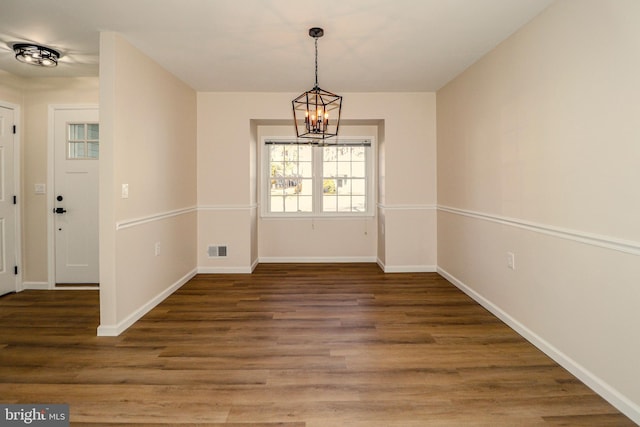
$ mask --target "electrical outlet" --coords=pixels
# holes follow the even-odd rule
[[[127,184],[122,184],[121,194],[121,198],[126,199],[129,197],[129,185]]]
[[[155,256],[159,256],[160,254],[160,242],[156,242],[155,244],[154,253],[155,251]]]
[[[510,252],[507,252],[507,267],[510,269],[515,270],[515,257],[514,253]]]

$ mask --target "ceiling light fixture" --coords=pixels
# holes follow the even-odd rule
[[[16,59],[21,62],[33,65],[45,67],[56,67],[60,57],[60,53],[50,48],[34,44],[18,43],[13,45]]]
[[[310,90],[305,92],[293,100],[292,103],[294,118],[294,125],[296,129],[296,134],[298,138],[307,138],[317,141],[337,136],[339,128],[342,100],[342,96],[331,93],[320,88],[318,84],[318,39],[324,35],[323,29],[315,27],[309,30],[309,34],[315,41],[315,86]]]

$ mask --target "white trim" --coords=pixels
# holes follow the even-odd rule
[[[163,212],[141,217],[116,222],[116,231],[133,227],[178,216],[197,211],[197,207],[193,206],[194,207],[190,207],[169,211]]]
[[[433,265],[403,265],[393,266],[385,265],[382,270],[386,273],[432,273],[437,272],[437,266]]]
[[[444,212],[473,218],[511,226],[560,238],[582,243],[635,255],[640,255],[640,242],[622,239],[575,230],[522,220],[514,218],[473,211],[445,206],[438,206],[438,210]]]
[[[48,290],[50,289],[49,284],[48,282],[23,282],[22,287],[23,290]]]
[[[64,290],[93,290],[98,291],[100,287],[96,286],[56,286],[52,289],[50,287],[48,282],[23,282],[23,290],[55,290],[53,291]]]
[[[250,210],[254,210],[258,208],[258,204],[252,204],[248,205],[208,205],[198,206],[197,209],[199,211],[235,211]]]
[[[259,263],[375,263],[377,260],[375,256],[370,257],[259,257]]]
[[[384,273],[432,273],[437,272],[437,265],[417,265],[413,266],[409,265],[393,266],[387,266],[379,257],[376,262],[380,267]]]
[[[376,262],[376,257],[261,257],[254,261],[251,266],[247,267],[198,267],[198,274],[251,274],[260,263],[372,263]]]
[[[375,214],[346,214],[338,215],[340,214],[330,215],[330,214],[319,216],[311,214],[307,215],[297,214],[292,214],[293,216],[270,214],[269,216],[259,218],[263,221],[311,221],[315,222],[328,221],[347,221],[351,220],[353,221],[372,220],[376,218]]]
[[[385,205],[378,202],[377,208],[385,210],[435,210],[439,207],[434,204],[409,204],[403,205],[405,204],[393,205]]]
[[[53,211],[54,207],[55,159],[55,112],[58,110],[97,110],[99,113],[99,105],[95,104],[48,104],[48,111],[47,155],[47,173],[46,194],[47,214],[48,260],[48,285],[51,290],[55,289],[55,227]]]
[[[248,267],[198,267],[197,272],[199,274],[251,274],[253,270],[253,265]]]
[[[153,298],[116,325],[100,325],[97,329],[97,336],[118,336],[127,329],[149,312],[168,297],[194,277],[197,273],[197,269],[193,269],[173,284]]]
[[[636,423],[640,423],[640,407],[614,388],[538,335],[480,294],[442,268],[438,267],[437,272],[493,314],[559,364],[566,369]]]

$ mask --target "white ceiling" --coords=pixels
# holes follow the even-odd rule
[[[310,26],[324,27],[325,36],[319,39],[319,83],[322,88],[336,92],[417,91],[436,91],[548,6],[553,0],[153,0],[2,0],[0,7],[0,69],[23,77],[68,76],[96,76],[98,72],[100,31],[113,31],[121,34],[135,46],[198,91],[252,91],[299,92],[312,88],[314,81],[314,43],[308,32]],[[14,42],[36,42],[59,50],[64,54],[57,69],[44,69],[15,61],[11,47]]]

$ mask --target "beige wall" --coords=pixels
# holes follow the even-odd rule
[[[320,233],[334,228],[339,231],[349,230],[349,240],[342,235],[345,251],[338,255],[344,258],[377,257],[388,270],[419,269],[436,269],[436,229],[435,225],[436,183],[435,158],[436,152],[435,93],[360,93],[344,94],[343,120],[378,122],[378,143],[384,146],[384,164],[379,167],[378,194],[384,195],[384,202],[378,207],[378,214],[390,216],[393,220],[383,229],[387,236],[378,236],[379,227],[372,220],[352,220],[339,226],[330,221],[315,221],[315,231],[308,221],[286,222],[275,220],[259,220],[260,227],[254,226],[258,209],[255,182],[255,148],[257,133],[251,129],[264,121],[291,122],[291,100],[298,94],[276,93],[198,93],[198,264],[202,272],[227,271],[250,271],[255,262],[255,246],[257,241],[259,257],[272,258],[297,256],[322,258],[331,253],[325,248],[320,251],[306,240],[316,241]],[[278,228],[294,229],[303,236],[293,250],[285,249],[290,242],[282,242]],[[208,244],[224,244],[229,246],[229,257],[213,259],[207,257]],[[407,241],[389,240],[388,235],[405,237]],[[384,262],[389,259],[393,261],[393,265]]]
[[[100,194],[101,216],[100,271],[101,322],[99,333],[105,335],[117,335],[196,273],[196,266],[196,93],[116,34],[104,32],[101,36],[100,81],[101,135]],[[121,198],[121,185],[129,184],[129,198]],[[160,244],[160,254],[156,256],[155,245]]]
[[[640,103],[640,57],[638,53],[640,2],[633,0],[567,0],[558,2],[438,92],[438,264],[442,272],[640,423],[640,343],[638,339],[640,320],[638,285],[640,281],[640,200],[637,189],[640,178]],[[515,270],[507,268],[507,251],[515,255]]]
[[[5,71],[0,70],[0,100],[18,105],[22,105],[23,99],[23,92],[28,80],[15,76]]]
[[[34,285],[44,286],[49,282],[48,273],[48,245],[47,222],[48,216],[47,197],[52,197],[48,187],[47,194],[35,194],[34,184],[47,184],[48,174],[48,154],[49,105],[98,104],[99,83],[98,78],[35,78],[29,79],[16,77],[2,72],[0,83],[0,99],[17,104],[21,109],[21,144],[22,224],[22,278],[27,288]]]

